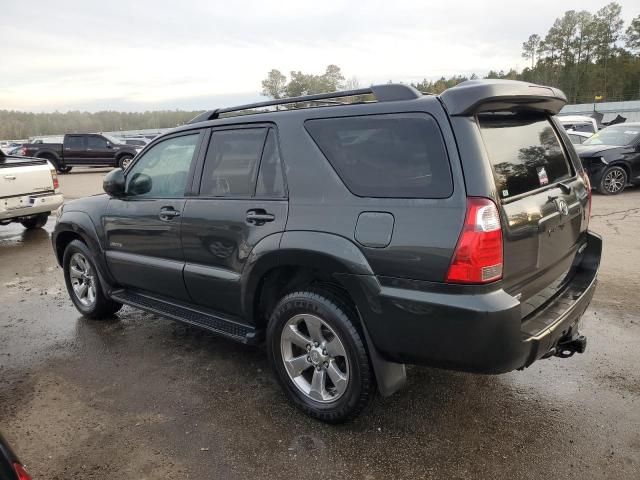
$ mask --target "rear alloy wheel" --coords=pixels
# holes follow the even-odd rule
[[[368,403],[375,391],[375,383],[367,352],[360,334],[355,326],[355,312],[343,301],[329,292],[299,291],[286,296],[279,302],[271,316],[267,332],[267,345],[271,364],[283,389],[291,401],[308,415],[329,423],[340,423],[355,417]]]
[[[21,223],[25,229],[29,230],[41,228],[46,224],[49,216],[50,212],[39,214],[21,222]]]
[[[623,167],[616,166],[608,167],[603,174],[598,190],[601,193],[605,195],[615,195],[621,193],[624,189],[627,183],[627,174]]]
[[[85,244],[78,240],[74,240],[66,247],[63,258],[63,266],[65,281],[69,295],[77,309],[86,317],[96,319],[109,317],[122,308],[122,304],[113,301],[104,294],[91,252]]]
[[[123,169],[124,170],[128,167],[133,159],[133,157],[128,155],[124,155],[118,160],[119,167]]]

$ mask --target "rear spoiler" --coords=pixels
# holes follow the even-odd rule
[[[519,81],[505,80],[472,80],[463,82],[456,86],[448,89],[438,97],[451,116],[468,116],[483,112],[494,111],[518,111],[522,110],[544,112],[555,116],[567,102],[565,94],[559,89]]]

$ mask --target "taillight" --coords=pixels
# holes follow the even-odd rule
[[[591,187],[590,180],[586,171],[584,170],[583,170],[581,175],[583,180],[585,184],[585,187],[587,191],[588,199],[587,218],[587,222],[589,222],[590,217],[591,213],[592,199],[592,192]]]
[[[467,201],[467,208],[464,226],[460,235],[447,276],[446,281],[453,283],[488,283],[502,278],[503,266],[503,245],[502,232],[498,210],[494,202],[487,198],[469,197]]]
[[[59,188],[59,182],[56,170],[54,169],[50,169],[53,184],[54,190],[58,190]]]
[[[18,480],[32,480],[32,478],[26,471],[22,465],[18,463],[14,463],[13,466],[15,472],[17,476]]]

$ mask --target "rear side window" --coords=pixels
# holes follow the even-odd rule
[[[558,138],[547,117],[539,116],[528,116],[513,114],[495,114],[478,116],[480,128],[494,172],[496,183],[500,197],[505,199],[534,190],[570,177],[571,171]]]
[[[432,118],[424,114],[391,114],[309,120],[305,122],[306,129],[351,192],[362,197],[424,198],[445,198],[451,195],[453,186],[449,162],[443,139],[437,124]]]
[[[75,136],[70,136],[65,138],[65,146],[69,148],[76,149],[81,149],[85,148],[86,143],[85,142],[85,137]]]
[[[264,146],[268,128],[246,128],[244,129],[214,131],[211,136],[210,144],[206,157],[200,192],[200,196],[243,197],[253,196],[258,168]]]

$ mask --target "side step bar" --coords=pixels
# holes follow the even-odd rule
[[[116,301],[152,313],[185,323],[197,326],[220,335],[245,344],[256,345],[262,341],[262,331],[246,325],[212,314],[136,292],[122,289],[111,292],[111,298]]]

